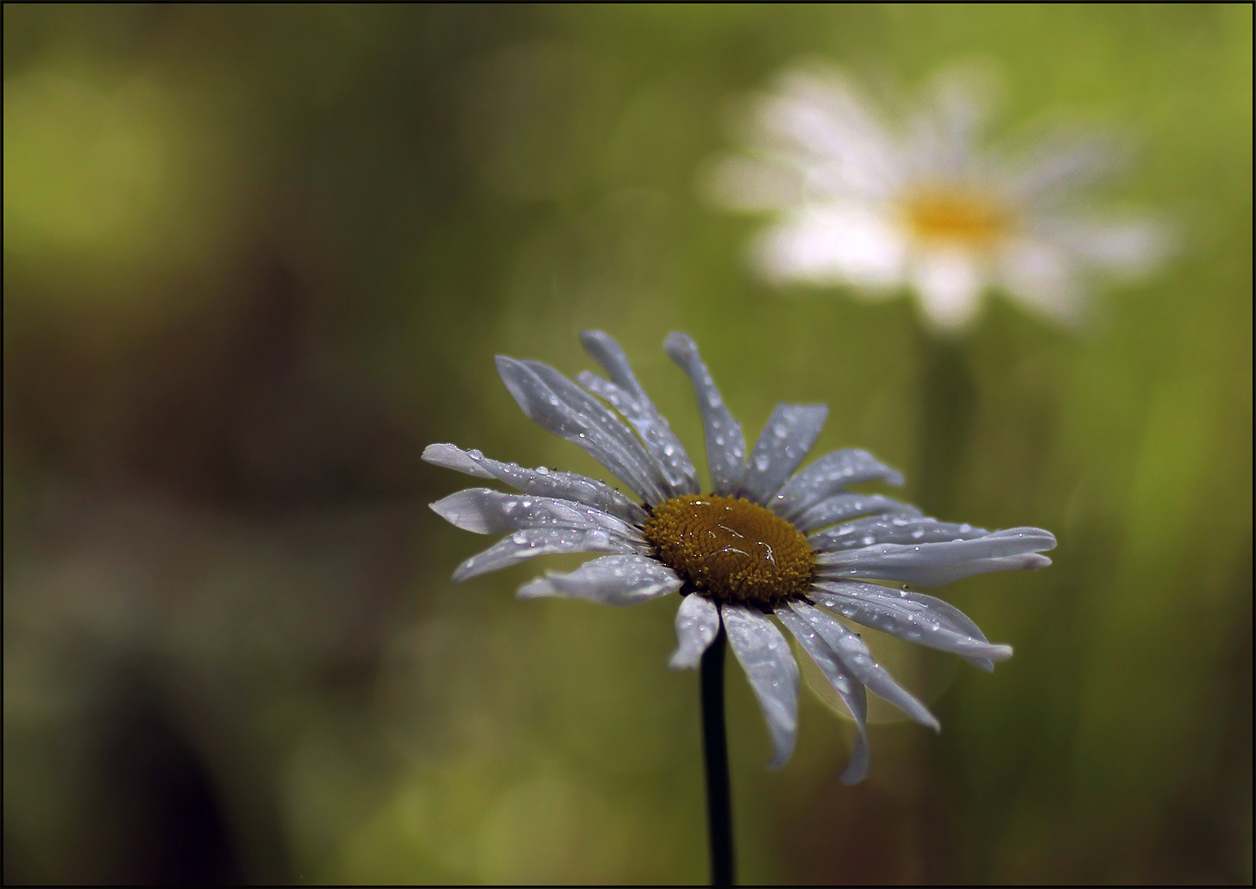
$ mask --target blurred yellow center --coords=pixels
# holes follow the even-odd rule
[[[765,508],[743,499],[708,495],[690,495],[674,498],[655,507],[642,532],[653,546],[660,560],[675,571],[680,577],[711,599],[767,605],[806,595],[812,581],[815,555],[802,532]]]
[[[984,245],[1004,235],[1010,227],[1011,221],[1004,207],[990,196],[945,189],[919,191],[908,196],[903,204],[908,224],[917,237],[926,240],[957,242],[973,245]]]

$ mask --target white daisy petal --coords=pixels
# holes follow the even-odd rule
[[[1013,654],[1010,646],[993,644],[952,628],[950,621],[937,615],[928,605],[910,597],[901,595],[903,591],[868,583],[826,583],[820,581],[811,595],[815,600],[846,618],[880,631],[922,645],[985,661],[1005,660]]]
[[[727,635],[734,654],[742,666],[758,699],[773,740],[774,755],[769,767],[779,767],[787,761],[793,749],[797,725],[797,697],[799,682],[798,668],[787,641],[766,616],[739,605],[725,604],[720,609]]]
[[[907,128],[912,134],[909,155],[914,158],[916,174],[933,180],[961,179],[975,175],[976,146],[1001,99],[1001,85],[994,71],[969,64],[951,64],[935,73],[922,91],[920,106]]]
[[[773,412],[751,453],[740,488],[741,494],[756,503],[765,503],[776,493],[804,459],[822,429],[828,410],[826,405],[798,405],[780,404]]]
[[[1051,220],[1051,224],[1042,226],[1044,236],[1064,249],[1074,261],[1085,267],[1123,278],[1137,278],[1155,270],[1173,253],[1177,237],[1174,227],[1164,220],[1147,217],[1132,219],[1105,219],[1088,217]]]
[[[1129,165],[1129,148],[1116,135],[1074,132],[1057,132],[1049,134],[1039,134],[1035,145],[1002,175],[1009,196],[1019,202],[1026,202],[1039,209],[1048,209],[1074,199],[1078,190],[1093,186],[1109,179]]]
[[[914,720],[937,731],[941,726],[924,705],[897,684],[885,669],[876,662],[862,639],[834,618],[810,606],[792,601],[789,606],[816,630],[853,676],[866,685],[868,689],[901,709]]]
[[[1075,261],[1065,250],[1042,239],[1025,237],[1016,239],[1005,246],[999,256],[999,270],[1000,282],[1007,292],[1031,312],[1058,323],[1076,325],[1083,321],[1086,307],[1084,300],[1085,294]]]
[[[527,559],[542,555],[593,552],[633,554],[638,548],[630,541],[602,530],[586,530],[545,528],[516,531],[490,548],[464,561],[456,570],[453,578],[457,583],[479,575],[511,566]]]
[[[907,593],[906,598],[919,603],[929,609],[932,616],[957,632],[984,642],[988,641],[978,626],[961,611],[943,600],[913,591],[907,591],[899,589],[898,596],[903,598],[903,592]],[[994,666],[993,660],[977,656],[973,657],[962,655],[963,659],[987,672],[993,672]],[[820,582],[828,588],[832,588],[830,582]]]
[[[922,512],[917,508],[883,496],[853,493],[840,493],[829,497],[807,510],[793,523],[798,530],[806,533],[859,516],[874,515],[919,516]]]
[[[776,617],[787,627],[830,682],[855,720],[857,733],[850,760],[842,776],[842,782],[849,785],[861,782],[868,773],[869,755],[866,733],[867,701],[865,686],[850,673],[829,645],[809,623],[789,608],[775,610]]]
[[[808,541],[817,552],[833,552],[884,543],[917,544],[981,538],[991,535],[988,530],[965,524],[946,523],[918,514],[870,517],[850,522],[809,535]]]
[[[880,478],[894,485],[903,485],[903,475],[878,461],[870,454],[860,449],[844,449],[823,455],[788,481],[766,505],[782,518],[791,521],[806,511],[847,486]]]
[[[908,244],[901,230],[884,213],[865,206],[844,202],[838,204],[810,205],[789,214],[782,222],[762,235],[751,250],[752,261],[767,280],[779,283],[806,281],[821,285],[849,284],[859,288],[857,295],[871,299],[892,296],[894,287],[905,281]]]
[[[919,294],[926,317],[939,332],[950,333],[964,327],[975,317],[986,282],[978,260],[965,249],[926,249],[915,259],[911,272],[913,283]]]
[[[635,378],[625,353],[616,341],[602,331],[586,331],[581,334],[582,343],[587,352],[605,368],[615,387],[633,397],[631,401],[625,400],[624,408],[615,405],[627,418],[642,438],[649,452],[661,469],[674,494],[696,494],[700,489],[695,468],[683,446]],[[581,374],[581,384],[586,376]]]
[[[566,528],[580,530],[602,529],[637,543],[644,543],[639,530],[615,517],[583,504],[563,499],[509,494],[489,489],[477,488],[463,490],[430,505],[432,510],[457,527],[476,533],[488,534],[533,528]]]
[[[683,598],[675,619],[678,646],[668,665],[673,668],[693,668],[698,665],[703,654],[718,634],[720,623],[719,610],[711,600],[699,594],[691,593]]]
[[[1054,548],[1056,540],[1049,532],[1033,528],[1019,528],[996,532],[978,539],[908,545],[886,543],[847,551],[821,553],[817,558],[819,576],[829,579],[853,579],[872,578],[933,586],[979,574],[1005,570],[1040,569],[1051,564],[1050,559],[1036,553]]]
[[[525,585],[518,593],[521,598],[561,597],[584,599],[604,604],[620,606],[635,604],[676,592],[682,587],[682,581],[671,570],[651,558],[637,555],[611,555],[588,562],[569,574],[552,572]]]
[[[648,503],[657,503],[666,498],[662,490],[663,480],[640,444],[628,429],[594,398],[551,368],[538,362],[525,362],[498,355],[497,364],[501,378],[526,415],[547,430],[578,445],[625,482]]]
[[[553,368],[539,361],[523,360],[523,364],[538,375],[550,389],[582,418],[587,420],[602,430],[620,446],[635,471],[639,473],[643,484],[650,487],[642,496],[648,503],[659,502],[666,485],[660,470],[639,440],[624,423],[609,410],[575,383]]]
[[[665,343],[665,349],[670,357],[688,374],[694,387],[704,425],[709,470],[714,493],[724,495],[736,490],[745,470],[745,443],[740,425],[732,416],[722,399],[709,372],[700,358],[694,341],[685,334],[671,333]]]
[[[577,375],[577,381],[591,392],[607,401],[622,414],[642,438],[647,450],[662,474],[670,496],[699,493],[700,489],[695,469],[683,447],[651,403],[625,390],[618,385],[587,371]]]
[[[875,108],[848,77],[833,68],[811,71],[788,71],[780,77],[777,94],[759,102],[757,118],[758,130],[751,137],[788,158],[797,155],[807,159],[804,167],[809,173],[818,167],[832,172],[833,194],[851,194],[863,197],[885,198],[899,182],[902,170],[902,149]]]
[[[495,478],[525,493],[575,501],[595,508],[638,526],[645,522],[648,516],[643,509],[620,492],[601,482],[576,473],[554,471],[543,467],[533,470],[487,458],[478,450],[465,451],[451,444],[433,444],[426,447],[422,456],[423,461],[481,478]]]

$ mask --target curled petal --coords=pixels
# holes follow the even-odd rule
[[[480,478],[499,480],[525,493],[575,501],[595,508],[635,525],[642,525],[649,517],[642,508],[620,492],[601,482],[577,473],[561,472],[545,468],[527,469],[513,463],[506,463],[487,458],[478,450],[465,451],[451,444],[443,443],[426,446],[422,456],[423,461]]]
[[[557,528],[518,530],[483,552],[467,559],[456,569],[453,579],[458,582],[489,572],[507,567],[539,555],[591,552],[604,552],[624,554],[632,554],[638,549],[632,542],[602,530],[581,530]]]
[[[668,487],[668,493],[673,496],[698,493],[700,489],[695,469],[686,452],[664,419],[646,398],[632,393],[611,382],[589,372],[583,372],[576,377],[582,386],[607,401],[622,414],[642,438],[648,452],[660,471]]]
[[[876,662],[862,639],[834,618],[810,606],[793,601],[789,606],[816,630],[837,656],[848,671],[872,691],[901,709],[914,720],[935,730],[940,730],[940,725],[924,705],[897,684],[885,669]]]
[[[862,781],[866,776],[869,763],[869,752],[866,734],[867,698],[865,686],[850,673],[830,646],[809,623],[790,608],[782,608],[775,612],[779,620],[788,628],[832,685],[854,718],[858,732],[849,763],[842,776],[843,783],[850,785]]]
[[[718,634],[720,622],[717,606],[710,600],[699,594],[692,593],[683,598],[675,619],[678,646],[669,663],[672,668],[692,668],[698,665],[703,654]]]
[[[497,366],[503,381],[526,415],[547,430],[578,445],[625,482],[647,502],[656,503],[666,499],[662,491],[662,478],[635,437],[606,407],[556,371],[538,362],[524,362],[498,355]]]
[[[755,503],[766,503],[782,486],[802,461],[820,433],[829,409],[824,405],[798,405],[780,404],[774,411],[755,445],[748,462],[740,489],[742,494]]]
[[[520,589],[519,594],[521,598],[561,597],[578,598],[605,604],[621,606],[634,604],[678,591],[683,583],[671,570],[650,558],[637,555],[613,555],[594,560],[569,573],[550,572],[546,577],[534,580]]]
[[[787,761],[793,749],[797,725],[797,696],[799,681],[798,668],[787,641],[766,616],[738,605],[723,605],[721,611],[727,635],[735,656],[742,666],[758,699],[773,740],[774,754],[770,767],[779,767]]]
[[[745,471],[745,443],[740,425],[732,416],[722,399],[708,370],[700,358],[694,341],[685,334],[671,333],[664,344],[669,355],[689,376],[694,387],[703,420],[709,472],[715,494],[730,495],[736,491]]]
[[[811,595],[818,602],[850,620],[915,643],[960,655],[982,667],[992,669],[993,661],[1006,659],[1012,656],[1011,646],[991,644],[981,635],[976,636],[956,626],[950,615],[937,609],[932,603],[908,592],[870,583],[854,582],[829,583],[820,581]]]

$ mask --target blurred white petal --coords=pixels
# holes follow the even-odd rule
[[[1048,236],[1080,261],[1098,271],[1118,277],[1133,278],[1148,274],[1156,270],[1173,254],[1178,240],[1173,226],[1164,220],[1148,218],[1119,220],[1113,219],[1083,218],[1055,225],[1048,230]]]
[[[781,283],[799,280],[820,284],[850,284],[871,289],[865,295],[872,297],[889,295],[888,290],[903,282],[907,247],[903,232],[886,215],[854,203],[848,204],[807,207],[761,237],[753,249],[753,260],[768,279]]]
[[[982,292],[986,283],[980,261],[969,251],[957,248],[934,248],[925,250],[913,263],[911,275],[912,281],[920,295],[922,307],[927,318],[937,330],[947,332],[959,330],[971,322],[979,309]]]
[[[1006,246],[999,259],[1001,283],[1008,293],[1030,311],[1053,321],[1072,325],[1082,321],[1085,309],[1083,285],[1069,256],[1062,250],[1044,241],[1025,238],[1021,238]]]

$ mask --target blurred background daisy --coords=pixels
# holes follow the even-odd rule
[[[739,870],[746,883],[1251,882],[1252,22],[1250,6],[76,6],[4,5],[4,874],[7,882],[701,882],[707,874],[696,679],[667,670],[675,605],[660,601],[621,611],[513,598],[538,568],[575,569],[559,557],[454,587],[449,570],[479,546],[426,508],[451,490],[449,474],[420,462],[423,444],[439,440],[612,481],[589,456],[520,421],[489,360],[498,352],[586,370],[577,332],[594,327],[615,335],[682,442],[702,441],[692,397],[659,347],[670,329],[690,332],[737,419],[757,430],[780,400],[830,406],[815,452],[864,447],[907,476],[902,497],[951,522],[1048,528],[1060,539],[1048,572],[977,577],[955,587],[954,604],[1016,653],[994,681],[947,656],[863,633],[876,655],[945,725],[939,737],[872,711],[873,772],[855,789],[839,783],[853,731],[804,694],[796,753],[781,772],[765,771],[770,745],[748,684],[727,682]],[[1169,212],[1184,242],[1158,273],[1101,295],[1107,322],[1096,337],[1065,337],[1006,299],[988,299],[957,352],[972,393],[964,441],[939,473],[926,467],[920,316],[912,300],[779,299],[823,290],[748,275],[743,252],[765,221],[713,206],[695,186],[732,147],[725,123],[799,58],[822,58],[871,94],[866,107],[899,122],[930,102],[933,75],[952,58],[988,58],[1007,86],[993,142],[975,139],[979,158],[1035,164],[1044,117],[1123,127],[1142,147],[1120,183],[1076,189],[1086,213]],[[1082,294],[1110,271],[1065,250]],[[906,83],[906,110],[873,87]],[[920,488],[928,478],[950,481],[945,498]]]
[[[757,239],[752,251],[755,268],[771,281],[845,285],[860,295],[876,299],[909,288],[917,294],[926,322],[942,334],[963,330],[976,319],[985,290],[998,287],[1023,308],[1057,322],[1079,324],[1095,276],[1138,277],[1158,267],[1173,244],[1168,223],[1142,215],[1103,213],[1092,208],[1095,187],[1125,170],[1129,148],[1114,134],[1062,122],[1020,139],[1019,147],[992,138],[989,128],[1003,86],[996,67],[953,62],[932,75],[916,97],[887,111],[874,104],[847,74],[819,63],[795,66],[777,77],[774,90],[755,101],[746,128],[749,156],[727,158],[711,171],[708,186],[717,201],[735,209],[774,212],[780,220]]]

